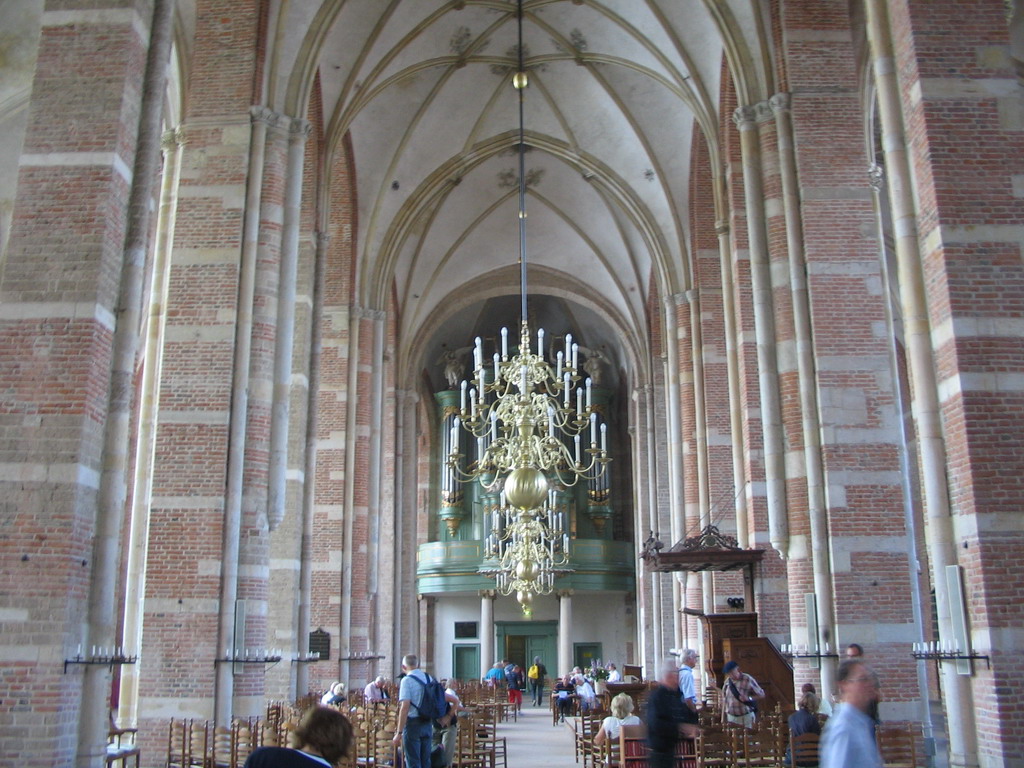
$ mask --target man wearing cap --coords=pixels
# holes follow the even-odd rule
[[[732,723],[739,724],[747,728],[753,728],[756,710],[756,701],[765,698],[765,693],[754,678],[740,670],[739,664],[732,659],[724,665],[723,670],[724,678],[723,682],[724,704],[727,720]]]

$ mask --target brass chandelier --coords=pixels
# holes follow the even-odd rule
[[[537,329],[535,352],[527,319],[527,268],[525,238],[526,210],[524,91],[529,82],[524,65],[522,0],[518,3],[518,68],[511,81],[518,93],[519,111],[518,162],[521,319],[518,347],[510,347],[508,328],[502,328],[500,348],[486,359],[481,338],[475,338],[473,380],[461,382],[460,408],[452,424],[447,462],[450,478],[478,482],[494,502],[490,514],[491,531],[484,540],[487,560],[479,572],[495,579],[498,591],[506,596],[515,593],[525,616],[531,616],[533,596],[552,593],[556,577],[573,572],[569,562],[569,539],[562,493],[583,479],[590,483],[605,474],[608,462],[607,429],[592,402],[592,379],[581,380],[578,370],[579,347],[567,333],[563,349],[545,348],[545,330]],[[476,444],[475,459],[466,464],[467,455],[461,452],[460,434],[463,429]]]

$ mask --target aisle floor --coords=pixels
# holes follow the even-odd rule
[[[498,732],[500,736],[505,736],[507,740],[508,768],[569,768],[575,765],[574,733],[570,722],[553,726],[549,707],[533,707],[527,698],[517,721],[502,723]]]

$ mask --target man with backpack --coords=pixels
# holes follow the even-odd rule
[[[404,755],[404,765],[408,768],[430,768],[433,727],[431,722],[445,715],[448,706],[443,685],[419,668],[418,656],[410,654],[403,657],[402,669],[405,674],[401,681],[398,696],[399,706],[397,729],[392,742],[397,746],[401,745]]]
[[[541,656],[535,656],[533,662],[528,671],[528,680],[534,706],[541,706],[543,697],[544,679],[547,674],[546,668],[541,661]]]

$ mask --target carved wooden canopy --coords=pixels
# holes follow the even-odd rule
[[[641,555],[651,570],[664,572],[683,571],[695,572],[712,571],[728,571],[752,565],[761,561],[765,550],[741,548],[735,538],[723,534],[713,525],[708,525],[697,535],[686,539],[665,550],[662,542],[653,534],[645,541]]]

